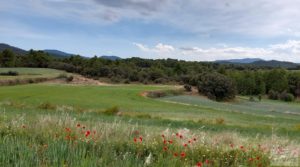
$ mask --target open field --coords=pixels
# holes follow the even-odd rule
[[[66,74],[66,72],[58,70],[53,69],[39,68],[0,68],[0,73],[2,73],[10,71],[16,72],[20,75],[16,76],[1,76],[0,74],[0,80],[10,80],[21,79],[19,80],[26,79],[43,78],[55,78],[59,76],[61,74]]]
[[[187,95],[169,96],[155,99],[144,96],[145,92],[178,89],[174,86],[150,85],[104,85],[106,86],[55,84],[42,83],[28,85],[6,86],[0,86],[0,151],[6,154],[0,154],[0,166],[7,166],[241,166],[274,166],[283,163],[297,165],[300,149],[300,119],[299,112],[300,104],[266,100],[259,102],[249,102],[246,97],[239,97],[235,102],[225,103],[214,102],[203,97]],[[117,112],[110,112],[114,106],[118,106]]]

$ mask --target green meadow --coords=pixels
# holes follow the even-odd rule
[[[0,87],[0,151],[0,166],[7,166],[276,166],[286,164],[297,164],[299,153],[300,123],[300,104],[296,102],[289,103],[264,99],[260,101],[249,101],[247,97],[238,97],[234,102],[215,102],[201,96],[185,94],[177,95],[170,95],[159,98],[150,98],[145,95],[150,91],[160,91],[177,90],[179,86],[161,85],[148,85],[130,84],[95,86],[97,85],[81,85],[49,83],[40,83],[38,84],[31,84]],[[64,72],[54,70],[31,69],[18,69],[21,75],[46,75],[53,76]],[[278,149],[284,151],[278,153]]]

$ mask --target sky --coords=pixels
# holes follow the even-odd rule
[[[0,0],[0,43],[5,43],[25,49],[55,49],[88,57],[106,55],[115,55],[123,58],[136,57],[156,59],[169,58],[192,61],[208,61],[241,58],[260,58],[268,60],[280,60],[296,62],[300,62],[300,0],[294,0],[173,0],[8,0]]]

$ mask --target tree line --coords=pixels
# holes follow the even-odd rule
[[[91,58],[86,58],[78,55],[62,58],[56,58],[42,51],[31,50],[25,55],[16,55],[10,50],[6,49],[0,53],[0,67],[29,67],[50,68],[64,70],[68,72],[77,73],[94,79],[107,78],[112,82],[121,83],[126,83],[137,82],[145,84],[155,83],[162,84],[178,83],[197,87],[200,93],[204,94],[212,99],[219,100],[233,99],[236,94],[256,96],[268,95],[272,99],[280,99],[284,100],[300,96],[300,72],[277,68],[268,68],[246,65],[220,64],[209,62],[191,62],[172,59],[165,59],[157,60],[136,58],[132,58],[116,60],[111,60],[105,59],[95,56]]]

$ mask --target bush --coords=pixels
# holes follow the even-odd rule
[[[73,81],[74,77],[72,76],[70,76],[66,78],[66,81],[69,82]]]
[[[116,106],[112,106],[114,107],[109,108],[104,111],[105,114],[110,115],[117,115],[119,112],[119,108]]]
[[[198,84],[198,89],[199,93],[201,93],[207,96],[208,98],[217,100],[218,101],[230,100],[235,98],[236,90],[236,88],[232,80],[224,75],[216,73],[206,73],[200,77],[200,80]]]
[[[250,96],[249,99],[250,102],[255,102],[255,100],[253,96]]]
[[[268,94],[268,98],[274,100],[278,100],[279,98],[279,92],[272,90],[270,90]]]
[[[225,119],[223,118],[218,118],[215,120],[216,124],[222,125],[225,124]]]
[[[0,73],[0,75],[5,76],[18,76],[19,75],[18,72],[12,71],[7,71],[9,72],[4,72]]]
[[[38,109],[51,110],[55,110],[56,108],[56,106],[50,103],[46,102],[41,104],[38,106]]]
[[[288,102],[294,101],[294,99],[295,99],[293,94],[285,92],[282,92],[280,95],[280,100]]]
[[[186,85],[185,83],[184,88],[187,92],[191,92],[192,90],[192,86],[187,84]]]

